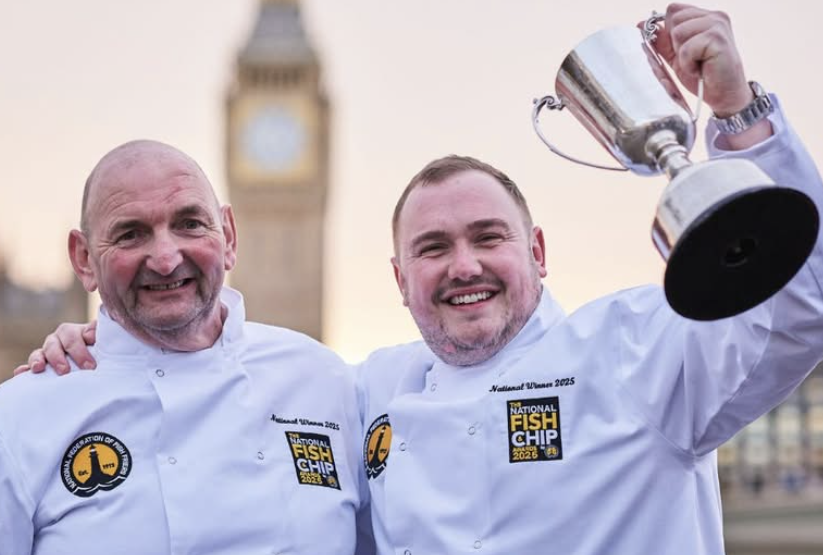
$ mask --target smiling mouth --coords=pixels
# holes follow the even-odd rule
[[[452,305],[468,305],[487,300],[495,294],[489,291],[482,292],[462,295],[457,295],[448,299],[448,303]]]
[[[185,279],[180,280],[166,284],[159,284],[147,285],[143,288],[153,291],[165,291],[177,289],[188,283],[189,280]]]

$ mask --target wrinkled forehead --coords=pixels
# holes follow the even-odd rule
[[[199,197],[210,204],[209,208],[219,209],[219,204],[212,187],[199,165],[187,155],[178,150],[163,144],[149,143],[123,146],[107,154],[97,165],[90,176],[87,185],[86,216],[90,218],[106,206],[108,200],[113,197],[150,198],[166,190],[185,188],[194,197]]]

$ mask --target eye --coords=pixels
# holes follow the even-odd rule
[[[419,256],[436,256],[440,254],[445,251],[446,245],[442,243],[432,243],[425,245],[421,246],[418,253]]]
[[[140,232],[136,229],[132,229],[120,234],[116,239],[116,243],[125,243],[132,242],[136,240],[140,237]]]
[[[477,243],[484,245],[492,245],[496,244],[500,242],[504,239],[502,235],[498,233],[485,233],[477,236]]]
[[[196,230],[202,228],[205,224],[199,220],[193,219],[187,219],[182,222],[181,227],[186,230]]]

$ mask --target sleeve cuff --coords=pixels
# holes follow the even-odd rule
[[[746,149],[738,150],[731,150],[724,147],[723,135],[719,131],[716,124],[716,120],[713,116],[709,118],[705,132],[707,151],[711,159],[730,157],[748,157],[757,156],[771,150],[787,147],[787,125],[779,99],[775,94],[769,93],[775,111],[766,118],[772,123],[774,133],[771,137]]]

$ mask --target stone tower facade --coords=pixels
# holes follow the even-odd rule
[[[321,339],[322,330],[324,225],[329,163],[329,107],[321,86],[321,73],[318,59],[305,33],[298,2],[286,0],[262,0],[255,28],[237,59],[236,77],[227,99],[226,152],[229,196],[237,221],[239,248],[238,264],[231,274],[231,284],[244,294],[248,320],[288,327]]]

